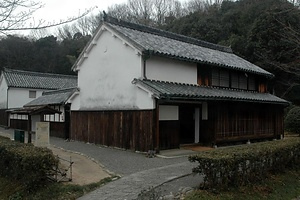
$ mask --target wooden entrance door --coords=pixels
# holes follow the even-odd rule
[[[179,107],[179,113],[180,131],[180,144],[185,144],[194,143],[195,139],[195,107],[193,106],[188,105],[184,105]]]

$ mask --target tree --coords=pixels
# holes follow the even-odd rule
[[[269,88],[272,93],[274,87],[275,94],[289,100],[295,99],[299,102],[300,97],[299,93],[300,89],[300,23],[300,10],[295,1],[279,0],[263,0],[265,1],[253,0],[225,1],[220,4],[211,4],[211,1],[204,1],[209,5],[204,7],[200,0],[193,0],[187,3],[197,9],[185,16],[175,20],[171,23],[167,24],[164,28],[168,30],[207,41],[220,44],[231,47],[236,54],[269,71],[275,75],[275,79],[270,80]]]
[[[177,0],[128,0],[127,4],[117,4],[112,6],[108,8],[108,15],[124,20],[133,22],[143,24],[154,26],[159,26],[163,25],[167,22],[173,21],[176,18],[183,16],[183,11],[181,3]]]
[[[58,22],[50,23],[43,20],[37,22],[33,21],[29,25],[25,25],[36,10],[43,8],[43,3],[32,0],[0,0],[0,33],[5,34],[9,31],[24,30],[44,29],[45,28],[56,26],[68,23],[74,21],[83,17],[87,15],[90,11],[94,9],[94,8],[87,9],[85,12],[78,16],[72,17],[62,20]]]
[[[34,46],[33,41],[25,37],[21,37],[9,35],[6,37],[1,39],[0,42],[0,70],[4,69],[3,68],[3,67],[7,67],[11,68],[18,69],[30,70],[30,67],[31,69],[34,58],[34,50],[33,52]]]
[[[88,36],[93,35],[94,31],[95,32],[99,25],[103,17],[103,13],[102,12],[97,15],[94,15],[86,16],[78,20],[72,24],[70,25],[67,24],[61,27],[59,27],[58,26],[56,35],[58,36],[59,40],[70,39],[75,35],[75,34],[80,33],[84,36]]]
[[[40,2],[29,1],[25,0],[0,0],[0,31],[3,32],[9,30],[13,30],[18,29],[23,25],[24,25],[25,20],[26,22],[34,12],[39,9],[43,6]]]
[[[276,5],[271,6],[262,14],[256,19],[249,36],[249,44],[252,44],[252,49],[253,59],[265,68],[275,74],[276,78],[273,83],[275,86],[277,94],[284,98],[286,98],[288,94],[300,84],[300,65],[299,61],[300,57],[300,27],[299,23],[300,19],[300,11],[293,4],[277,1]]]

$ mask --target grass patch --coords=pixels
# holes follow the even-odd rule
[[[267,179],[263,182],[259,184],[254,184],[247,186],[236,188],[229,188],[229,190],[220,192],[212,190],[198,190],[193,192],[186,196],[185,200],[220,200],[218,199],[227,200],[231,199],[242,200],[251,200],[270,199],[275,200],[292,199],[300,196],[300,169],[296,170],[291,170],[286,172],[282,174],[272,175]]]
[[[41,187],[37,190],[29,193],[26,189],[22,184],[7,178],[0,177],[0,199],[19,200],[38,200],[42,199],[53,200],[71,200],[76,199],[81,196],[97,188],[102,186],[111,181],[115,177],[106,178],[96,183],[89,184],[84,186],[75,185],[63,183],[56,183],[50,182]]]

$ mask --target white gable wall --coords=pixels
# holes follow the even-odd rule
[[[4,75],[1,75],[0,80],[0,109],[7,109],[7,91],[8,87],[6,81],[3,76]]]
[[[8,91],[8,108],[20,108],[24,106],[26,104],[35,99],[35,98],[29,98],[29,91],[36,91],[36,98],[37,98],[41,96],[43,91],[49,91],[47,90],[36,89],[18,88],[9,88]]]
[[[193,84],[197,84],[197,65],[194,63],[190,63],[181,61],[177,61],[177,60],[154,56],[147,60],[146,65],[146,76],[148,79],[175,82]]]
[[[76,105],[72,105],[71,109],[74,110],[78,108],[81,110],[117,110],[140,109],[153,109],[153,99],[148,97],[147,93],[138,91],[140,90],[135,85],[131,83],[134,78],[140,78],[142,74],[142,59],[136,50],[126,44],[127,43],[114,35],[109,31],[105,29],[100,36],[96,44],[87,55],[88,56],[82,63],[78,72],[78,84],[80,91],[80,95],[78,95],[80,102],[75,99],[73,100]]]
[[[79,97],[80,94],[77,95],[73,97],[73,98],[68,101],[68,103],[71,103],[71,108],[69,109],[74,110],[79,110],[80,108],[80,95]]]

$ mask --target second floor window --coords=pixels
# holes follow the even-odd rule
[[[244,89],[244,90],[248,89],[248,76],[246,74],[242,73],[233,72],[231,75],[231,88],[240,89]]]
[[[243,72],[228,70],[220,68],[213,68],[202,66],[198,66],[197,76],[198,78],[198,85],[211,86],[212,86],[237,89],[254,91],[265,92],[266,92],[266,89],[262,86],[258,87],[257,79],[254,75]]]
[[[36,91],[29,91],[29,98],[36,98]]]
[[[225,70],[213,69],[212,72],[212,86],[229,87],[230,87],[230,79],[229,72]]]

